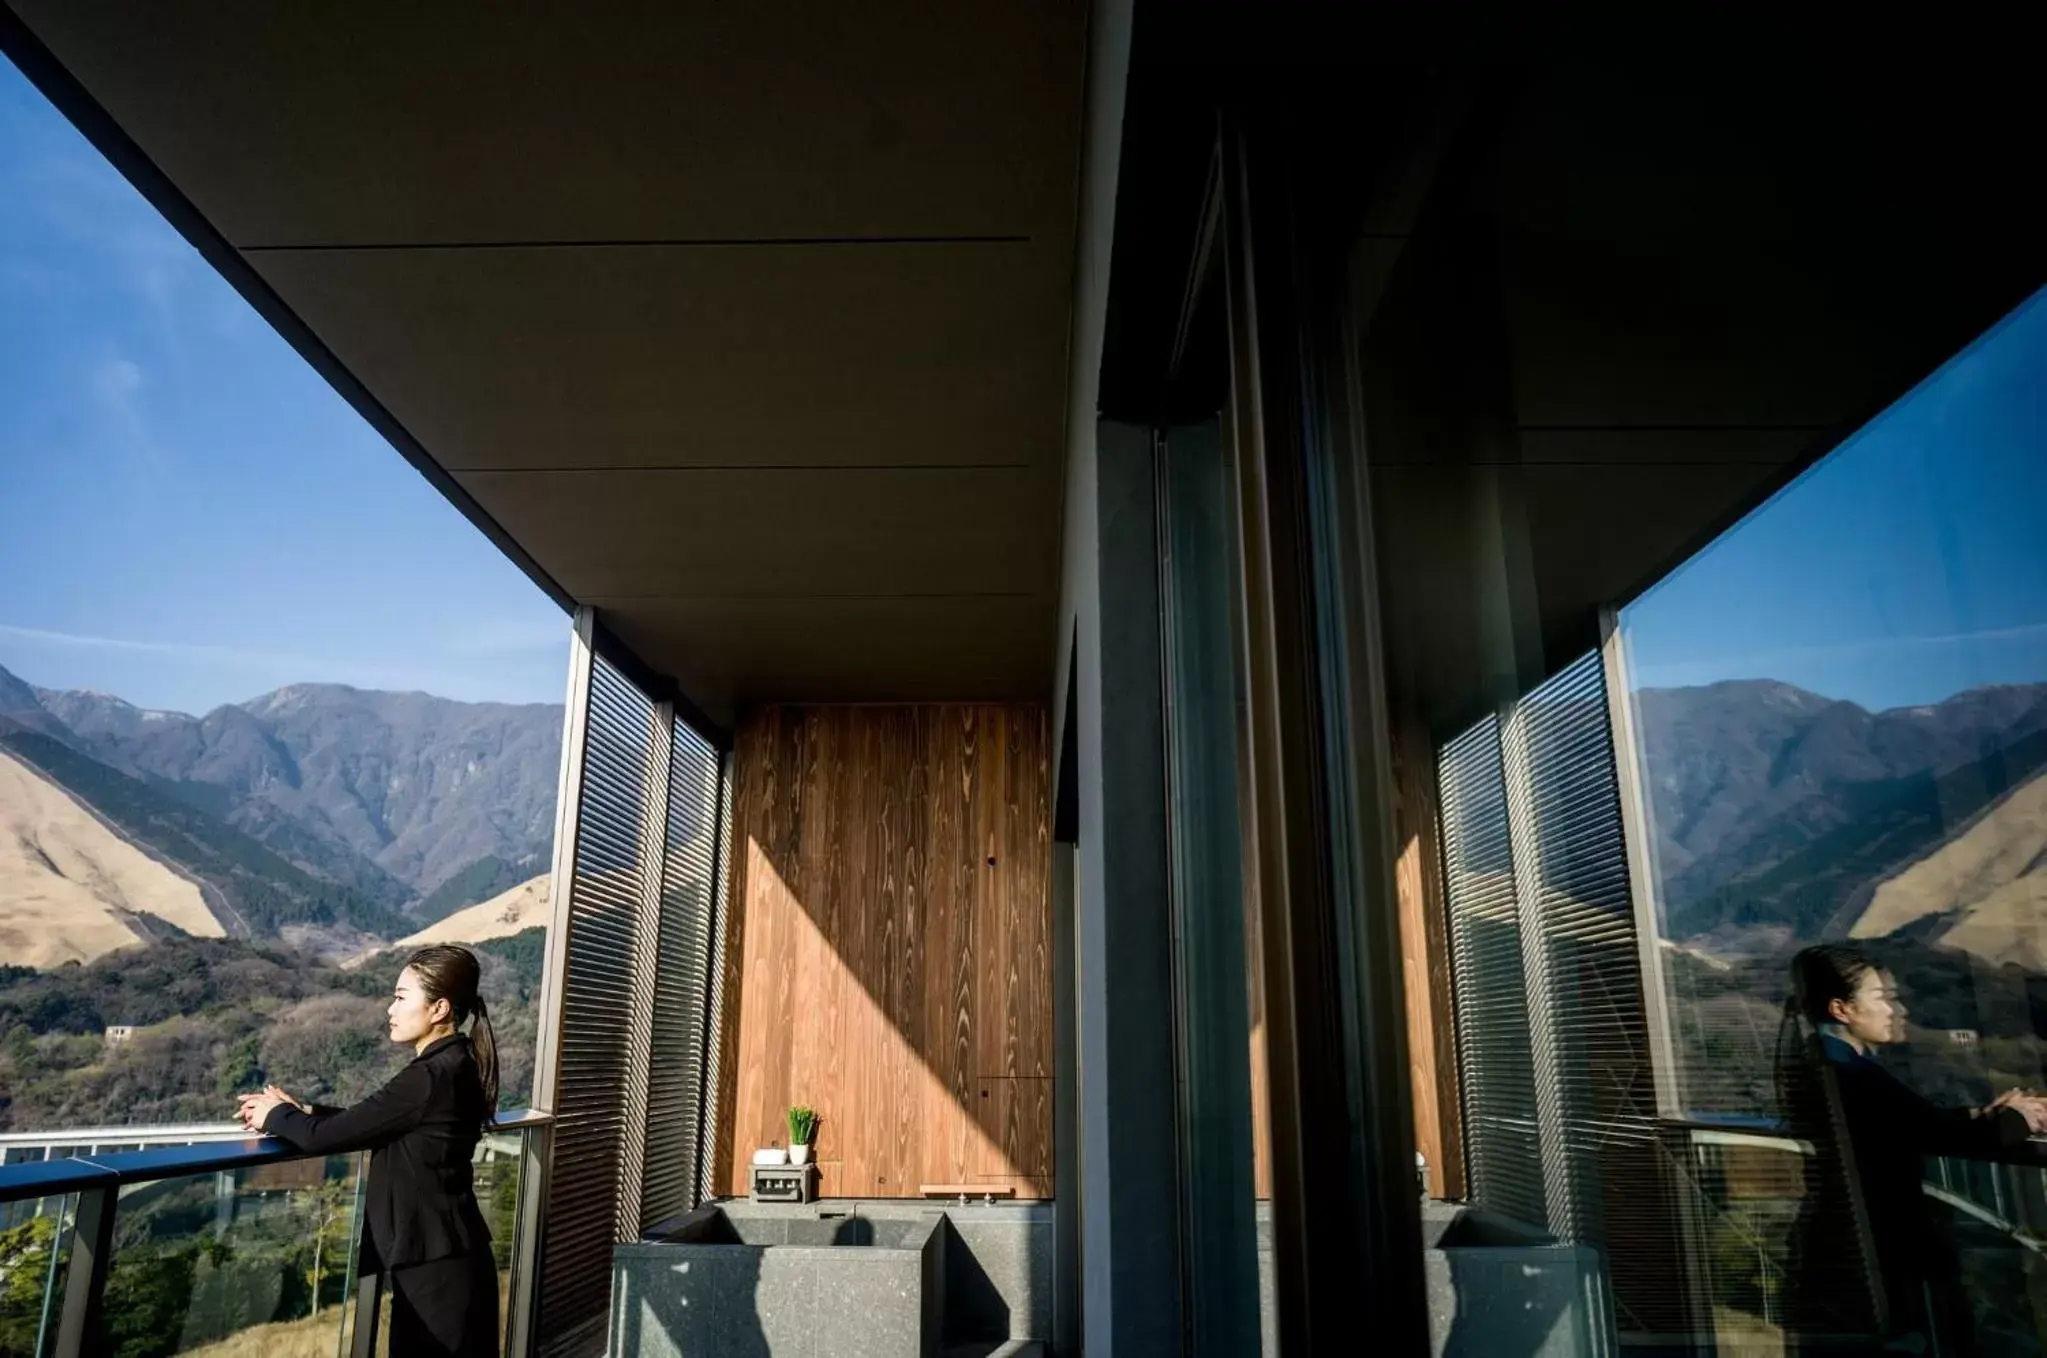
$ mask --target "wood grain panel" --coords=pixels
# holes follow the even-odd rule
[[[1405,723],[1394,734],[1396,877],[1416,1149],[1426,1158],[1429,1192],[1438,1198],[1461,1199],[1466,1191],[1460,1101],[1438,813],[1431,746],[1417,723]]]
[[[784,1108],[801,1101],[819,1109],[820,1191],[827,1196],[917,1196],[921,1183],[976,1183],[1012,1187],[1019,1197],[1050,1197],[1052,1189],[1052,993],[1050,963],[1048,728],[1040,706],[956,705],[769,706],[747,714],[734,739],[733,920],[721,1041],[730,1092],[721,1097],[717,1181],[724,1192],[743,1193],[752,1148],[785,1142]]]

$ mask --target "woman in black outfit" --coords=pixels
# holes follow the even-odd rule
[[[1876,1047],[1904,1041],[1906,1012],[1893,977],[1865,953],[1840,945],[1816,945],[1796,954],[1780,1056],[1780,1095],[1795,1133],[1834,1153],[1812,1163],[1790,1281],[1840,1316],[1844,1256],[1862,1256],[1872,1263],[1889,1336],[1933,1341],[1937,1353],[1954,1355],[1974,1352],[1972,1307],[1961,1286],[1956,1249],[1945,1218],[1923,1191],[1923,1156],[1942,1155],[2038,1162],[2028,1136],[2047,1131],[2047,1100],[2012,1089],[1984,1107],[1943,1108],[1909,1089],[1870,1057]]]
[[[359,1269],[387,1274],[392,1295],[390,1352],[395,1355],[494,1355],[499,1345],[497,1271],[488,1230],[473,1193],[472,1157],[483,1128],[495,1114],[498,1064],[487,1009],[477,990],[480,970],[476,956],[459,946],[431,946],[414,953],[401,973],[388,1011],[390,1040],[413,1045],[415,1058],[379,1091],[348,1109],[309,1106],[274,1086],[241,1098],[242,1123],[316,1155],[371,1150]],[[468,1036],[459,1028],[473,1018]]]

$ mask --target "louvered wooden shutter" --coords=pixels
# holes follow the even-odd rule
[[[700,1116],[708,1086],[705,1076],[706,1037],[710,1010],[714,915],[718,893],[721,768],[716,749],[683,723],[675,723],[669,765],[667,833],[656,949],[658,964],[653,996],[649,1049],[658,1055],[650,1070],[639,1222],[642,1229],[698,1205],[701,1152]]]
[[[590,655],[572,850],[557,927],[563,929],[559,1016],[553,1063],[554,1128],[536,1288],[538,1348],[544,1355],[600,1351],[609,1300],[612,1246],[698,1201],[704,1123],[706,1052],[722,873],[718,850],[724,831],[723,769],[716,749],[602,658]]]

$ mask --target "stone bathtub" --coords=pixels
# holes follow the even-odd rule
[[[945,1214],[937,1209],[910,1217],[882,1218],[859,1215],[761,1216],[709,1205],[658,1226],[643,1241],[614,1247],[610,1353],[676,1358],[710,1354],[743,1358],[930,1358],[937,1353],[944,1316]]]

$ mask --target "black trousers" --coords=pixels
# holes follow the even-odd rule
[[[395,1358],[494,1358],[500,1352],[498,1273],[491,1250],[487,1246],[467,1254],[388,1270],[387,1277],[392,1293],[391,1321],[388,1351]]]

